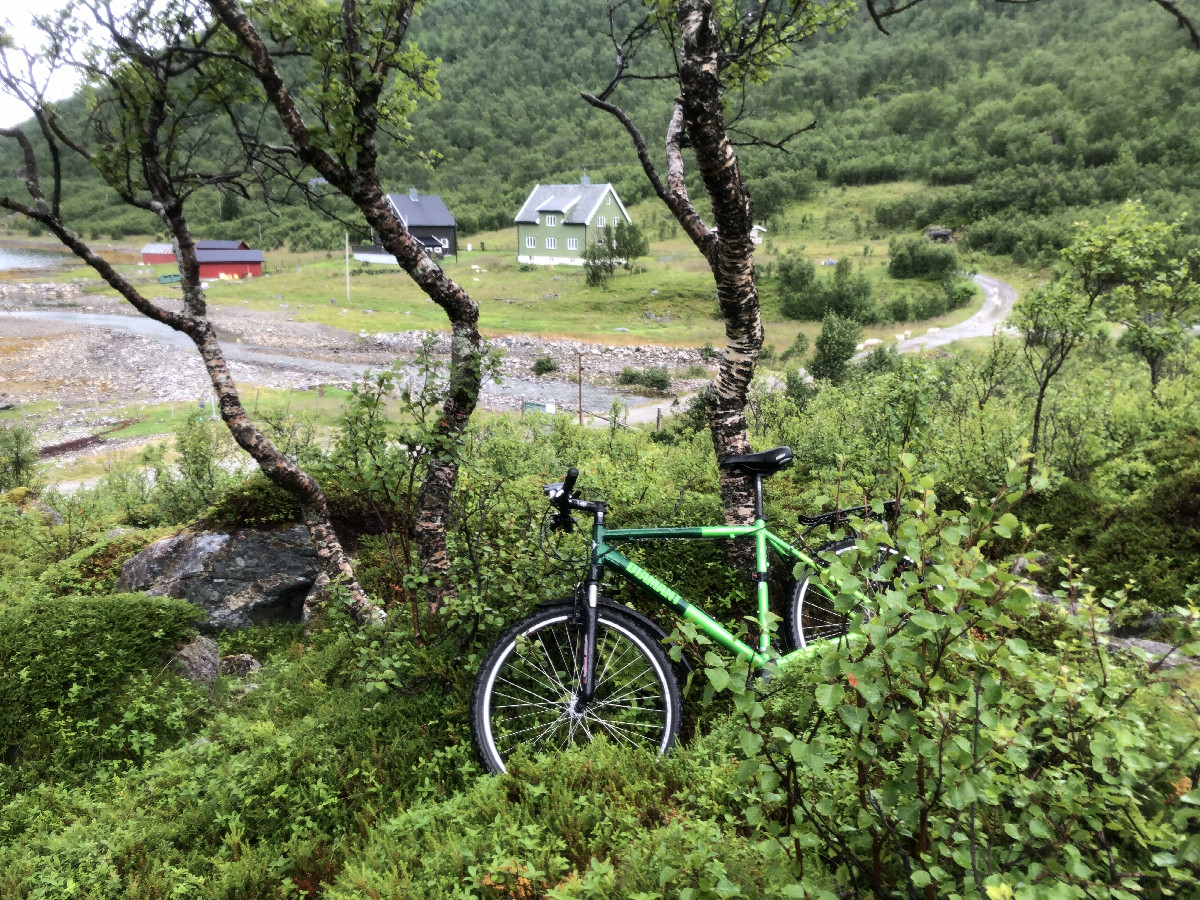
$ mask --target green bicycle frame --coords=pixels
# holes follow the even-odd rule
[[[782,657],[770,648],[768,622],[768,548],[774,549],[784,559],[802,562],[816,570],[820,567],[812,558],[768,530],[764,519],[757,519],[753,525],[630,529],[606,529],[601,519],[592,528],[592,563],[618,573],[649,591],[684,620],[693,623],[701,632],[736,656],[760,668],[770,664],[783,669],[806,654],[806,649],[797,650]],[[759,647],[755,649],[739,639],[707,613],[615,549],[613,544],[645,540],[727,540],[748,536],[754,536],[756,552],[756,577],[759,637]],[[828,596],[828,590],[820,588]]]

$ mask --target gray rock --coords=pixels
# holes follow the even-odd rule
[[[152,544],[126,562],[117,584],[117,591],[143,591],[149,594],[188,600],[208,613],[207,628],[237,628],[274,621],[302,621],[305,603],[319,572],[317,556],[306,526],[296,525],[284,531],[239,530],[233,533],[184,532]]]
[[[1109,645],[1116,649],[1125,651],[1145,659],[1152,664],[1160,663],[1165,666],[1184,665],[1193,668],[1200,666],[1200,659],[1183,655],[1170,644],[1146,639],[1136,638],[1112,637],[1109,641]]]
[[[216,684],[220,659],[219,650],[216,643],[210,637],[200,636],[179,649],[171,663],[173,669],[182,677],[211,691]]]
[[[220,674],[238,677],[243,677],[262,668],[262,664],[250,654],[234,654],[220,658],[219,667]]]

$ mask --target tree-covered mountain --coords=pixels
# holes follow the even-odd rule
[[[1156,218],[1175,218],[1200,200],[1200,57],[1169,14],[1143,0],[1054,0],[1018,5],[965,1],[924,4],[887,22],[892,35],[882,35],[864,18],[834,35],[821,34],[783,64],[769,81],[728,102],[746,133],[773,140],[815,121],[816,127],[791,141],[785,150],[746,146],[741,161],[764,219],[824,182],[834,186],[911,179],[937,188],[876,209],[879,229],[918,228],[934,223],[963,228],[973,247],[1029,258],[1064,244],[1072,222],[1134,195],[1142,197]],[[614,182],[628,204],[649,195],[649,188],[624,131],[580,99],[580,90],[598,91],[611,75],[614,59],[604,3],[574,4],[559,0],[433,0],[413,28],[413,37],[428,54],[441,58],[440,97],[414,111],[412,146],[384,148],[383,171],[394,186],[443,194],[465,233],[507,226],[533,183],[574,180],[582,174]],[[199,228],[310,247],[340,239],[340,230],[312,214],[291,212],[283,224],[252,204],[221,204],[215,194],[192,213]],[[135,211],[112,217],[110,192],[78,182],[69,201],[89,228],[103,234],[155,230],[153,222]],[[617,97],[648,135],[661,134],[672,100],[661,84],[644,81],[642,93]],[[5,147],[4,170],[18,168],[13,148]]]

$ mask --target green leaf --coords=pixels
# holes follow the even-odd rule
[[[739,741],[744,753],[748,757],[755,757],[763,747],[763,739],[760,735],[749,730],[743,729],[739,737]]]
[[[833,684],[824,684],[818,686],[815,690],[814,694],[818,704],[827,711],[831,711],[842,702],[845,693],[844,689],[841,685]]]
[[[730,680],[728,671],[722,668],[709,668],[705,670],[706,676],[715,690],[720,691],[724,690],[728,687]]]

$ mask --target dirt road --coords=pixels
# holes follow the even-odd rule
[[[941,346],[960,340],[990,336],[1003,326],[1018,296],[1016,289],[1011,285],[991,276],[979,274],[972,279],[984,290],[984,301],[980,310],[959,324],[940,329],[932,329],[925,334],[912,337],[899,343],[899,352],[909,352]]]

